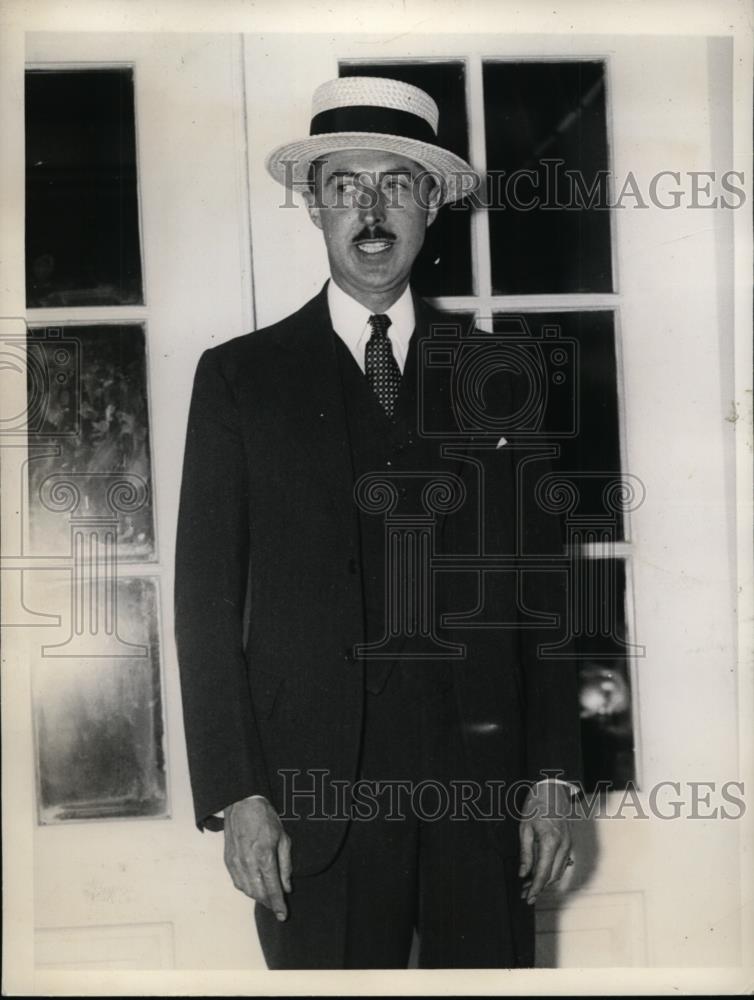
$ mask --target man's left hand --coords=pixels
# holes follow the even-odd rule
[[[527,797],[520,826],[520,856],[519,877],[524,878],[521,896],[531,906],[546,886],[559,880],[569,864],[571,845],[571,838],[568,823],[570,795],[567,786],[551,781],[545,781],[532,788]]]

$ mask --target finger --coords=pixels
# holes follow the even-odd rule
[[[287,909],[278,872],[276,855],[271,855],[262,867],[261,873],[266,891],[267,904],[274,913],[278,920],[282,921],[287,918]]]
[[[538,844],[538,854],[532,878],[532,883],[527,896],[527,902],[532,905],[548,881],[550,876],[558,842],[554,837],[549,836],[541,839]]]
[[[565,873],[569,858],[571,847],[570,838],[565,837],[560,846],[557,850],[553,862],[552,869],[548,885],[559,881]]]
[[[526,899],[529,891],[532,884],[534,872],[538,863],[539,849],[538,839],[535,831],[532,829],[532,858],[528,873],[528,877],[524,879],[522,886],[521,898]]]
[[[523,877],[531,871],[534,860],[534,834],[533,829],[530,823],[523,822],[520,827],[520,863],[518,873],[519,877]]]
[[[232,811],[231,814],[226,820],[224,832],[224,862],[234,885],[238,890],[254,899],[254,895],[248,856],[243,849],[242,842],[234,828]]]
[[[252,891],[249,893],[253,899],[261,905],[269,909],[272,909],[266,884],[261,872],[257,870],[251,878]]]
[[[247,885],[246,893],[257,902],[266,907],[270,908],[267,888],[263,877],[261,859],[257,851],[252,847],[239,858],[239,867],[242,879]]]
[[[236,889],[248,895],[251,894],[251,885],[245,867],[235,852],[229,849],[226,844],[226,849],[224,852],[224,861],[233,883]]]
[[[226,866],[230,874],[234,886],[241,892],[253,899],[257,898],[258,891],[255,887],[253,878],[243,858],[231,856],[226,862]]]
[[[292,869],[291,854],[291,843],[290,839],[287,835],[283,834],[278,841],[277,848],[278,865],[281,879],[285,892],[289,893],[292,891],[291,880]]]
[[[528,875],[524,880],[522,888],[521,898],[526,899],[533,880],[534,873],[538,862],[539,854],[539,840],[535,829],[532,826],[531,862],[529,866]]]

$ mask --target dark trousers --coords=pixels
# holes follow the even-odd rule
[[[534,965],[533,911],[521,901],[516,858],[503,856],[484,820],[453,817],[452,780],[464,779],[462,746],[452,688],[432,674],[433,664],[395,665],[381,694],[367,694],[360,776],[363,780],[393,783],[382,795],[360,807],[360,814],[371,818],[352,819],[339,855],[324,872],[294,880],[287,921],[279,924],[269,910],[257,904],[254,918],[269,969],[333,969],[406,968],[415,929],[419,939],[420,968],[502,968]],[[410,790],[399,793],[396,782],[410,782]],[[295,859],[295,828],[291,833]]]

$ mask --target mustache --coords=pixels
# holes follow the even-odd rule
[[[381,226],[377,225],[373,227],[366,226],[354,237],[353,242],[356,243],[368,240],[378,240],[395,241],[396,236]]]

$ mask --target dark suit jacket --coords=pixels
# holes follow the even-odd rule
[[[333,779],[352,781],[356,776],[364,694],[363,667],[351,652],[364,638],[362,596],[353,569],[359,559],[357,521],[346,424],[325,289],[316,297],[282,322],[207,350],[198,364],[189,418],[177,540],[175,622],[189,763],[197,824],[213,828],[212,814],[251,794],[263,794],[281,809],[281,769],[325,769]],[[453,666],[457,700],[465,734],[469,774],[481,781],[537,780],[545,768],[579,778],[578,712],[573,668],[562,660],[548,661],[538,654],[538,645],[559,635],[520,607],[564,617],[564,577],[557,573],[493,573],[486,576],[483,596],[477,572],[441,573],[439,611],[470,611],[483,605],[487,621],[503,623],[498,628],[446,628],[442,637],[465,644],[467,657]],[[558,521],[541,511],[517,476],[515,440],[501,450],[471,439],[467,453],[457,444],[449,457],[467,489],[468,503],[443,519],[439,535],[444,553],[473,554],[479,546],[481,515],[487,553],[562,553]],[[295,868],[300,873],[320,870],[334,857],[346,824],[303,820],[293,831]],[[423,384],[422,403],[441,424],[453,417],[447,382]],[[418,300],[413,349],[419,350],[435,324],[448,320]],[[548,466],[537,459],[524,467],[538,477]]]

